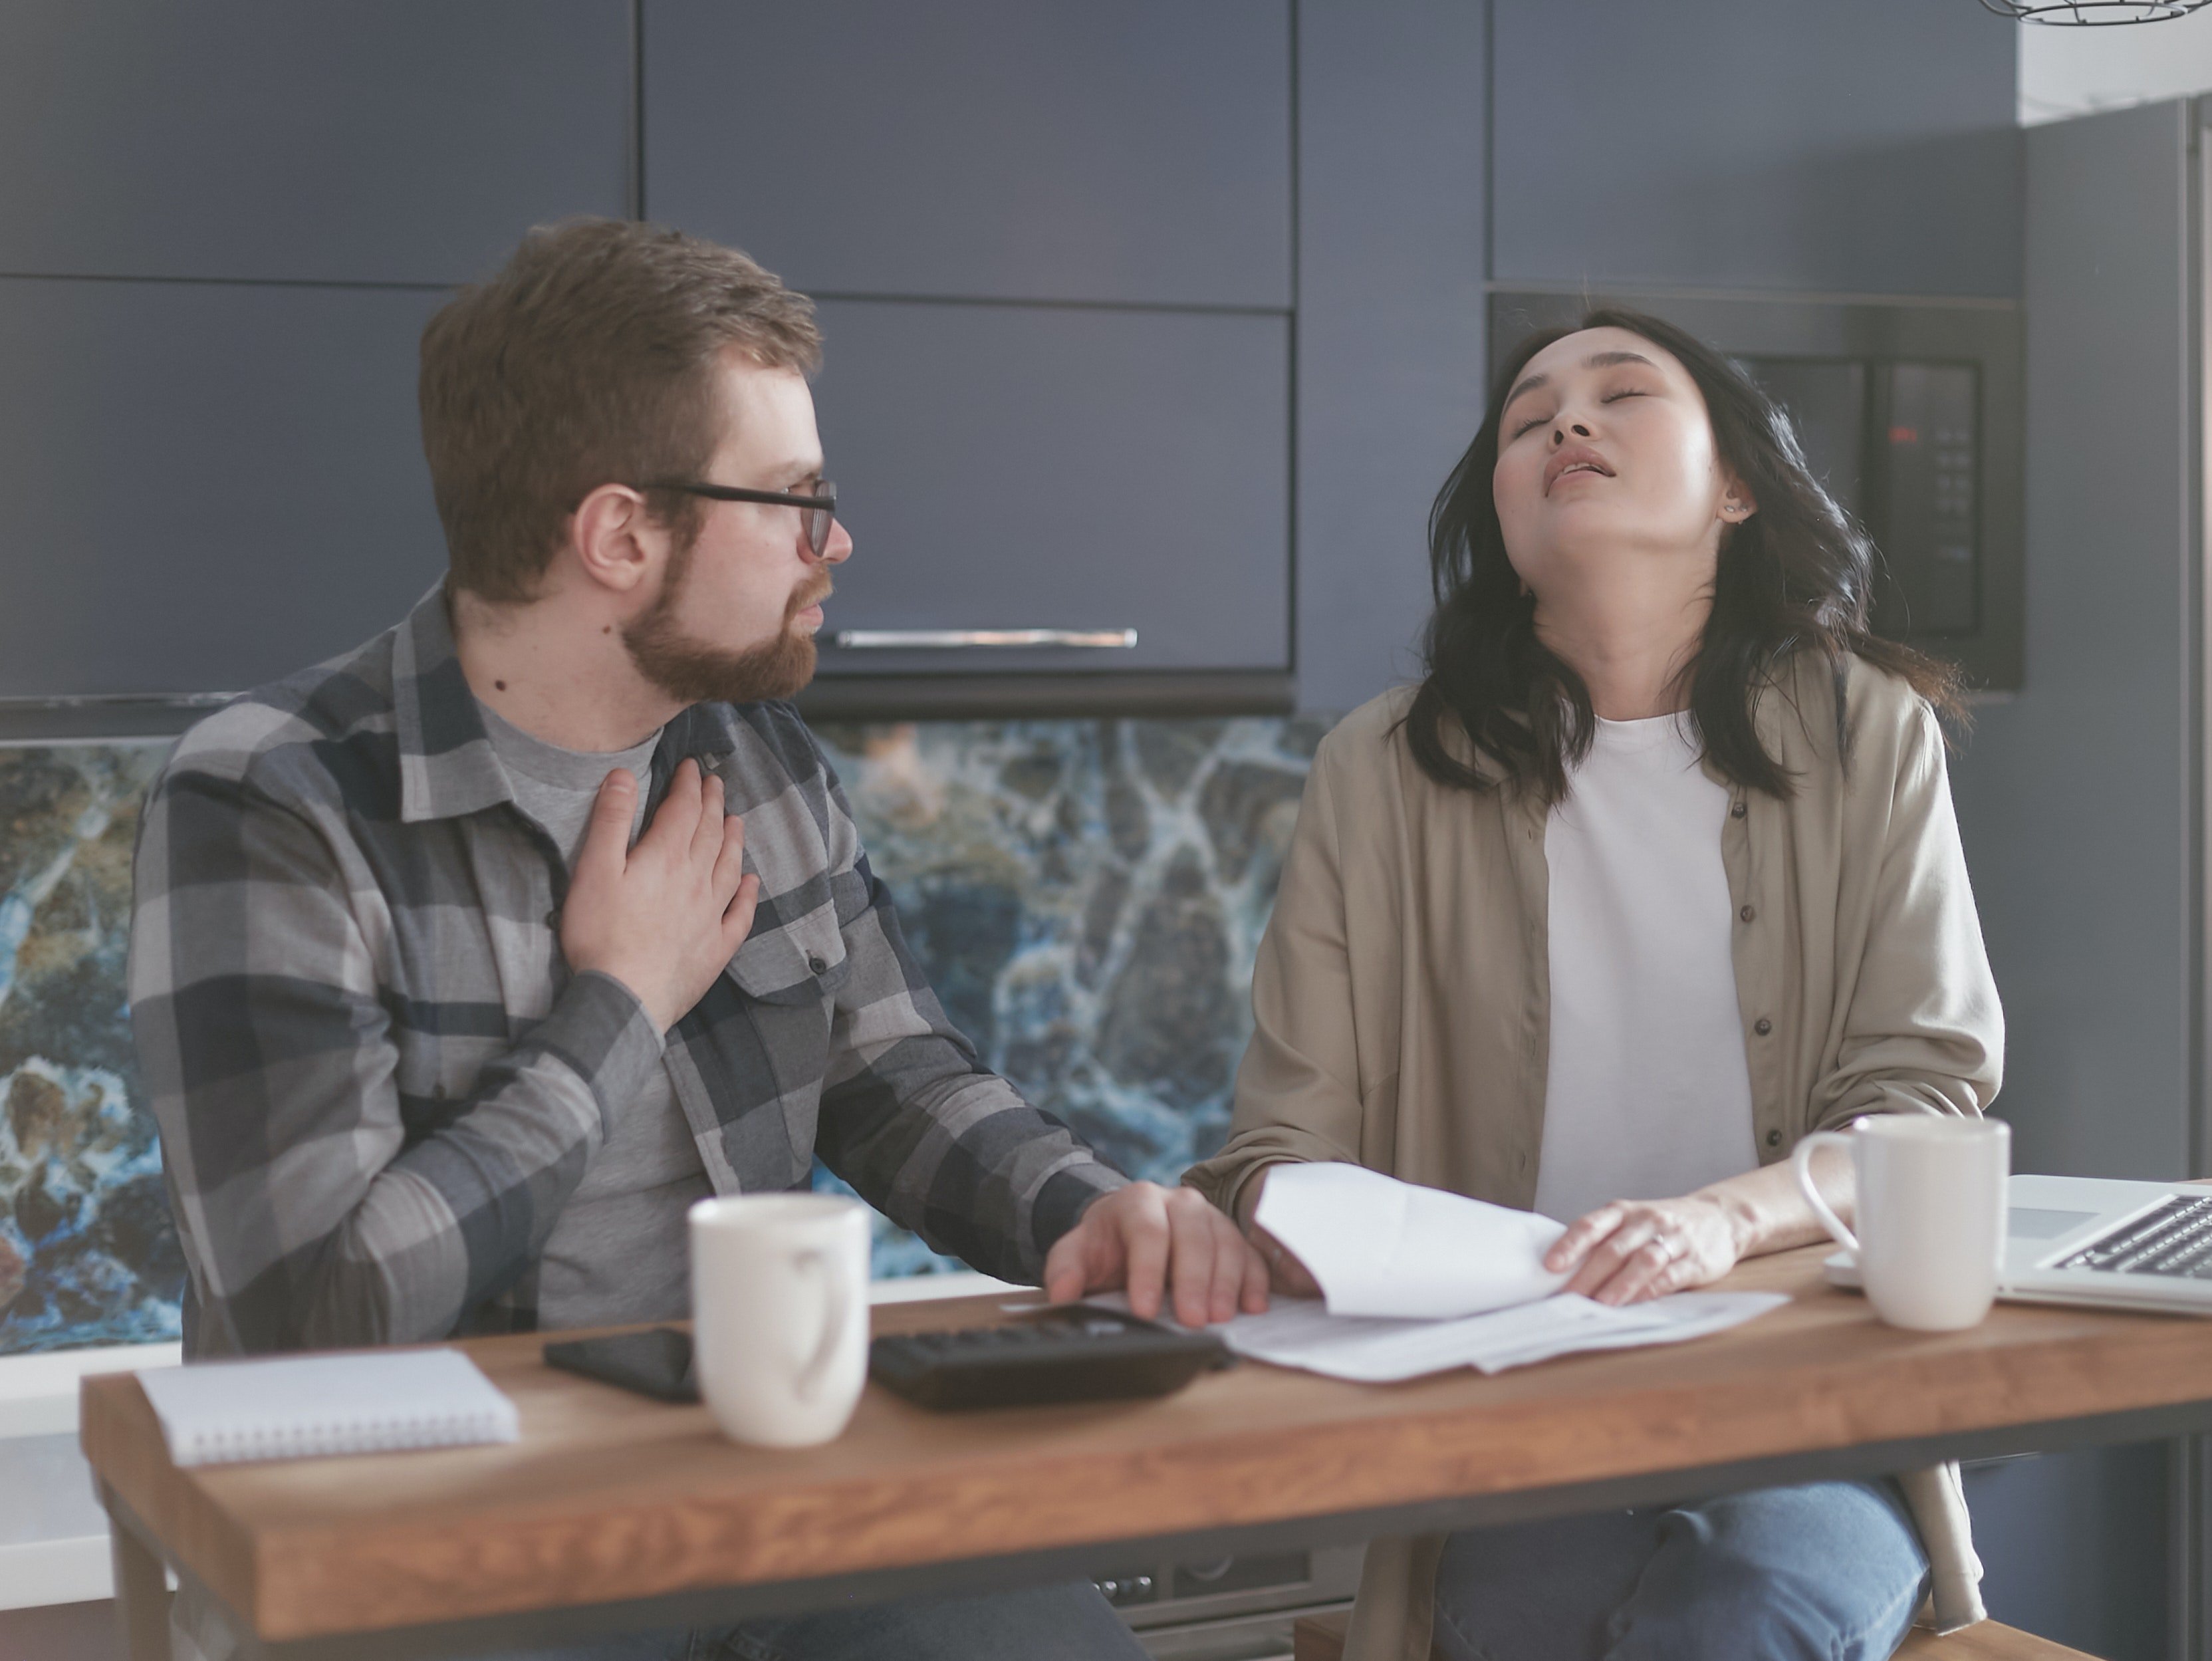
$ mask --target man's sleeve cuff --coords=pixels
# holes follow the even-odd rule
[[[1079,1222],[1090,1207],[1103,1196],[1129,1184],[1130,1179],[1102,1161],[1090,1160],[1054,1172],[1039,1191],[1032,1208],[1032,1235],[1039,1268],[1054,1244]]]
[[[611,1123],[613,1114],[642,1091],[664,1056],[665,1038],[636,995],[619,980],[595,970],[576,975],[563,990],[551,1011],[526,1041],[565,1063],[586,1084],[599,1104],[604,1127]]]

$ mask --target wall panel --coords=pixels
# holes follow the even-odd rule
[[[2008,1078],[1998,1110],[2014,1124],[2014,1168],[2166,1181],[2190,1176],[2191,1010],[2194,664],[2187,361],[2186,133],[2183,106],[2168,104],[2033,130],[2027,300],[2028,448],[2026,684],[2014,699],[1983,709],[1954,773],[1961,829],[2008,1025]]]

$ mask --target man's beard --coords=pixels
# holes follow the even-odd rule
[[[710,702],[738,703],[791,698],[810,682],[816,670],[817,649],[811,635],[793,626],[799,612],[828,597],[834,587],[825,569],[793,593],[776,636],[756,646],[734,651],[704,643],[685,631],[679,619],[693,547],[687,543],[673,555],[661,593],[649,610],[622,630],[624,643],[638,672],[659,690],[686,704]]]

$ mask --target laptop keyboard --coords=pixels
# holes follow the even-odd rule
[[[2212,1281],[2212,1196],[2168,1199],[2149,1213],[2097,1239],[2052,1267],[2059,1269],[2079,1269]]]

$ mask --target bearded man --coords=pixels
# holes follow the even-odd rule
[[[184,1343],[193,1358],[678,1318],[688,1313],[685,1210],[708,1195],[805,1188],[816,1158],[937,1249],[1063,1298],[1114,1286],[1194,1325],[1265,1305],[1264,1266],[1195,1191],[1128,1181],[981,1064],[918,972],[830,766],[788,701],[810,678],[833,569],[852,554],[822,456],[806,377],[820,355],[811,304],[738,252],[640,222],[580,220],[532,233],[496,277],[462,292],[430,322],[422,342],[422,431],[451,569],[404,621],[349,654],[245,695],[189,732],[147,800],[137,853],[130,982],[133,1025],[188,1266]],[[575,1653],[635,1656],[1139,1656],[1097,1591],[1085,1583],[1000,1596],[846,1609],[708,1634],[660,1634]],[[180,1598],[182,1635],[207,1653],[228,1647],[211,1611]]]

